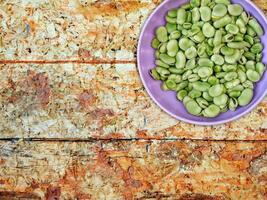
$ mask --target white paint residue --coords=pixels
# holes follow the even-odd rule
[[[135,71],[135,64],[116,64],[115,67],[117,72],[120,73],[126,73],[130,71]]]

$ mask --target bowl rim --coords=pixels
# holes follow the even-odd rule
[[[141,63],[140,59],[141,51],[141,45],[142,39],[145,33],[145,30],[147,26],[150,21],[154,16],[156,12],[162,8],[165,4],[174,0],[165,0],[156,7],[151,13],[142,26],[138,41],[137,52],[137,66],[139,74],[139,75],[144,86],[151,99],[165,112],[176,119],[187,123],[195,125],[210,126],[223,124],[234,121],[246,115],[256,108],[260,102],[264,99],[267,94],[267,87],[265,90],[259,98],[255,101],[253,105],[248,108],[243,112],[237,115],[234,115],[226,119],[220,120],[216,122],[206,122],[203,117],[203,121],[199,121],[191,120],[181,116],[176,115],[172,113],[162,105],[159,102],[153,95],[148,86],[141,71]],[[256,6],[251,0],[243,0],[251,5],[266,22],[267,24],[267,18],[263,11]]]

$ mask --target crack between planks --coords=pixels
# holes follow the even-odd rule
[[[67,64],[71,63],[76,64],[136,64],[136,60],[99,60],[95,59],[93,60],[0,60],[0,64]]]
[[[155,141],[170,142],[176,142],[174,141],[181,142],[191,142],[189,141],[196,142],[221,142],[234,143],[238,142],[255,143],[255,142],[262,143],[267,143],[267,140],[251,140],[233,139],[229,140],[219,139],[198,139],[178,138],[164,138],[160,139],[154,138],[128,138],[123,139],[119,138],[106,138],[108,139],[100,138],[88,138],[84,139],[78,138],[51,138],[0,138],[0,141],[16,141],[35,142],[90,142],[92,143],[100,141],[107,142],[115,142],[124,141],[128,142],[137,141],[146,141],[151,142]]]

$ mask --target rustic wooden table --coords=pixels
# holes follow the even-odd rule
[[[253,112],[237,121],[220,126],[208,127],[194,126],[177,121],[160,110],[150,99],[140,81],[136,65],[136,47],[141,26],[149,14],[161,2],[157,0],[56,0],[1,0],[0,5],[0,66],[0,182],[0,199],[50,199],[94,199],[98,200],[141,199],[217,200],[263,200],[267,198],[267,100],[263,101]],[[253,0],[262,10],[267,9],[266,0]]]

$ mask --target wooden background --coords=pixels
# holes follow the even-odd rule
[[[136,65],[136,46],[141,27],[147,17],[160,2],[159,0],[35,0],[1,0],[0,5],[0,151],[0,200],[29,199],[66,200],[105,199],[109,200],[132,199],[225,200],[267,200],[267,99],[262,102],[253,112],[237,121],[214,127],[204,127],[191,125],[177,121],[160,110],[150,99],[140,81]],[[267,4],[265,0],[253,0],[257,5],[267,13]]]

